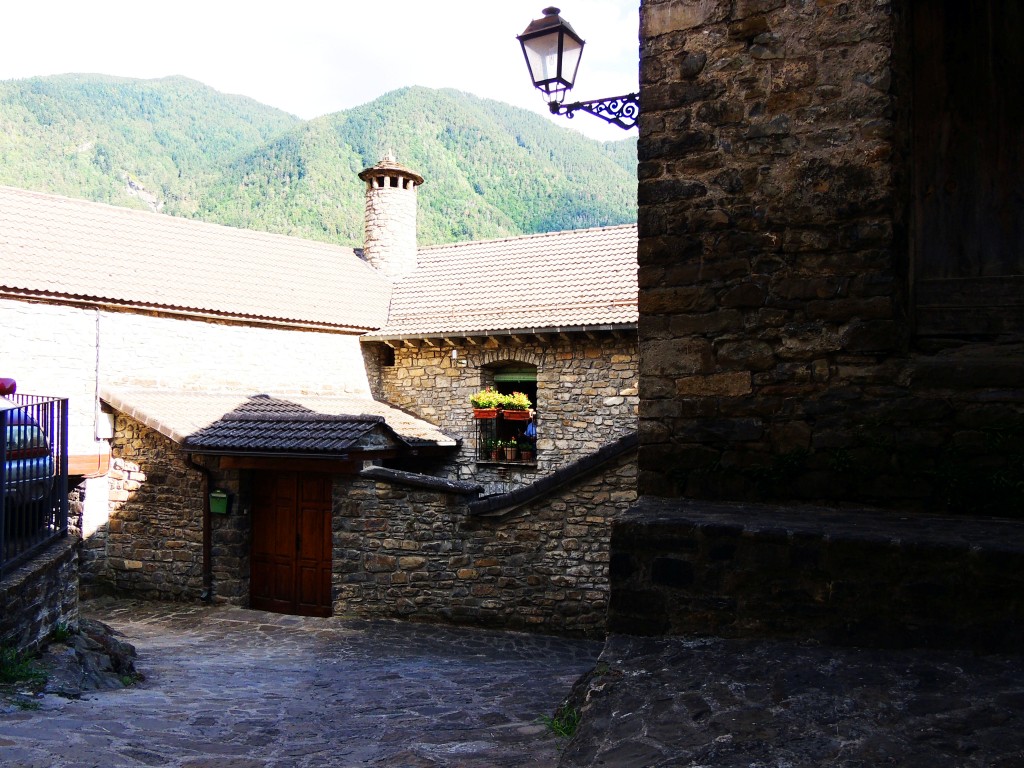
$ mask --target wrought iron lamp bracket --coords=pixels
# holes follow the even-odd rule
[[[583,111],[598,117],[609,123],[627,130],[634,127],[639,116],[640,109],[638,93],[632,93],[627,95],[566,104],[557,102],[549,102],[549,108],[552,114],[563,115],[571,119],[576,111]]]

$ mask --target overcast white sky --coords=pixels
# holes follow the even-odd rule
[[[242,94],[305,118],[348,109],[404,86],[450,87],[547,114],[540,94],[532,88],[516,36],[547,6],[542,0],[465,0],[459,3],[436,0],[174,0],[159,2],[133,0],[5,0],[0,22],[0,80],[63,73],[98,73],[146,79],[182,74],[226,93]],[[560,13],[587,42],[571,101],[627,94],[638,89],[638,0],[563,0]],[[552,118],[556,123],[605,141],[634,135],[584,113],[571,119]]]

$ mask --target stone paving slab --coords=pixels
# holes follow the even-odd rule
[[[762,639],[643,638],[612,634],[608,639],[594,675],[581,698],[583,722],[561,757],[560,768],[606,767],[775,768],[874,768],[879,765],[906,768],[1021,768],[1024,764],[1024,657],[1017,655],[979,655],[957,650],[871,650]]]
[[[12,768],[69,768],[137,766],[252,768],[323,766],[467,766],[554,766],[560,744],[538,720],[554,711],[580,674],[592,667],[601,648],[598,643],[516,633],[486,631],[397,622],[293,617],[243,609],[140,602],[95,601],[83,604],[83,613],[111,625],[138,649],[137,668],[147,679],[129,689],[90,693],[78,700],[45,695],[38,710],[0,712],[0,765]]]

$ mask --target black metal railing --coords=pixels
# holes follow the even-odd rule
[[[11,394],[0,398],[0,530],[0,578],[15,567],[25,562],[68,532],[68,400],[64,399],[22,394]]]
[[[526,438],[523,434],[529,421],[520,419],[510,419],[506,416],[500,415],[492,419],[476,419],[476,463],[492,463],[536,466],[536,436]]]

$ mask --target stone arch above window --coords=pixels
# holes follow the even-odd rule
[[[470,359],[469,363],[483,369],[502,363],[521,363],[533,366],[538,369],[543,368],[543,355],[530,351],[503,348],[496,350],[487,350],[480,353],[477,359]]]

